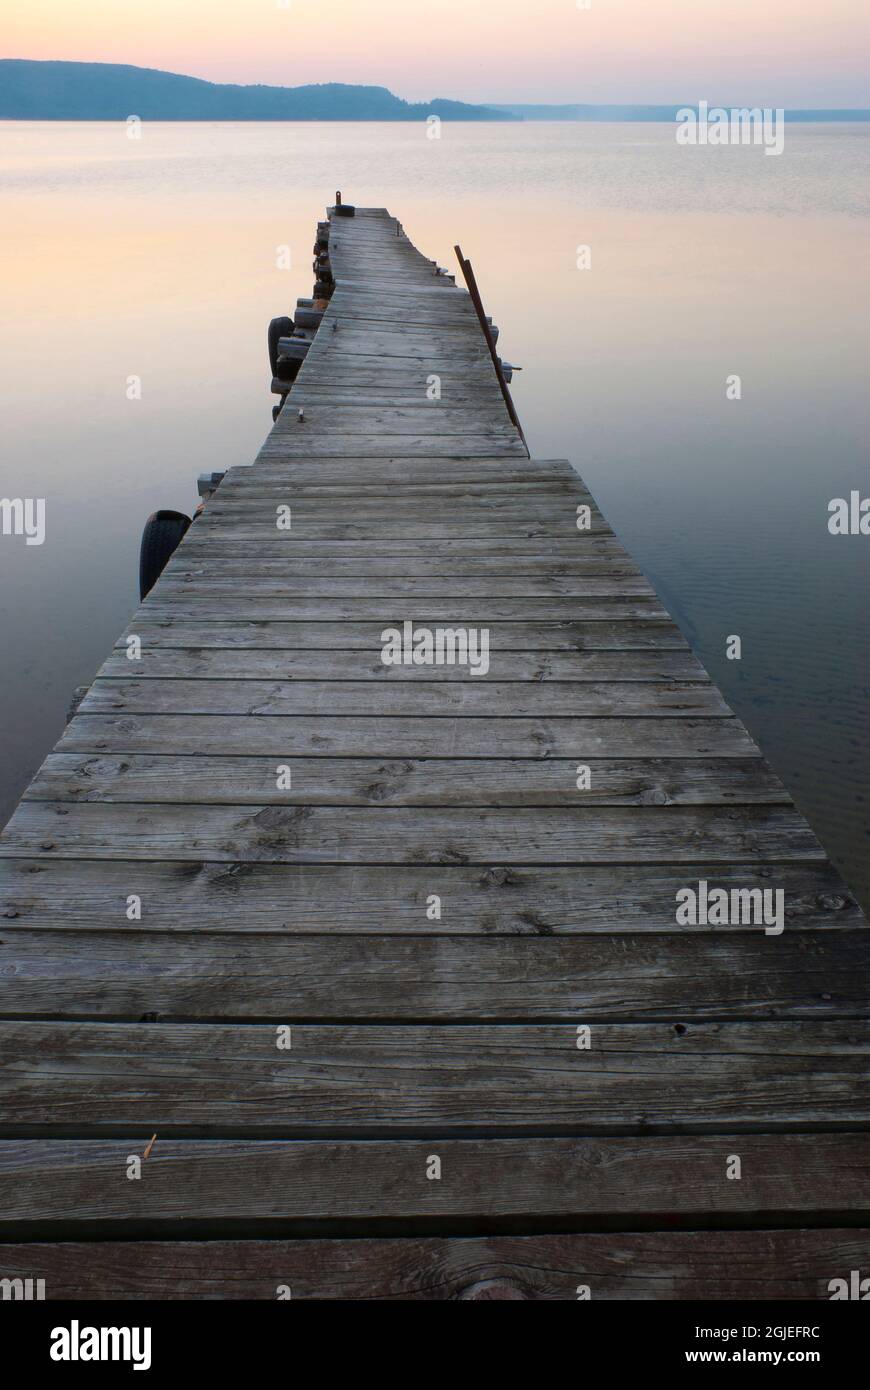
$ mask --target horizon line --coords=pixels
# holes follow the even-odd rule
[[[145,66],[135,63],[85,59],[36,59],[17,57],[0,57],[0,63],[28,63],[39,67],[54,64],[76,67],[128,68],[134,71],[155,73],[201,83],[218,88],[263,89],[273,91],[298,91],[314,87],[338,87],[381,90],[409,105],[425,105],[426,101],[401,96],[385,83],[335,81],[330,79],[293,85],[265,82],[219,81],[167,68]],[[536,100],[511,101],[502,99],[488,100],[433,96],[427,100],[449,102],[478,109],[509,110],[535,108],[553,110],[577,108],[591,111],[603,109],[624,110],[639,108],[666,111],[679,108],[695,109],[702,100],[711,108],[732,109],[754,109],[748,102],[714,102],[705,97],[692,101],[655,101],[636,99],[628,101]],[[821,112],[828,113],[870,114],[870,107],[806,106],[793,105],[789,107],[774,107],[787,113]]]

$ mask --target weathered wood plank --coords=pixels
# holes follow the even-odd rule
[[[414,323],[413,314],[416,306],[408,305],[400,323],[389,318],[375,319],[361,319],[354,313],[352,303],[338,304],[333,296],[323,333],[315,335],[315,346],[322,355],[350,350],[357,345],[364,350],[388,353],[396,351],[402,354],[426,356],[434,350],[455,354],[456,359],[488,360],[486,345],[475,315],[445,319],[439,323]]]
[[[432,405],[446,412],[457,410],[467,411],[479,401],[479,393],[463,389],[464,384],[458,383],[441,384],[441,396],[435,401],[430,399],[431,387],[424,376],[418,383],[391,386],[389,380],[385,385],[374,377],[368,385],[350,383],[334,384],[295,383],[292,392],[292,405],[346,405],[367,408],[428,406]],[[497,404],[482,407],[498,419]]]
[[[386,556],[380,559],[375,555],[344,558],[334,554],[319,555],[316,543],[284,548],[284,555],[223,556],[221,544],[217,541],[214,555],[200,547],[194,555],[191,548],[173,555],[163,574],[177,582],[188,575],[194,577],[209,576],[216,580],[278,577],[283,580],[297,578],[314,582],[314,571],[320,579],[358,579],[370,585],[376,579],[407,579],[410,570],[417,584],[429,579],[460,585],[467,578],[474,582],[504,579],[516,582],[527,577],[538,587],[548,586],[551,592],[565,591],[570,584],[575,588],[589,576],[638,575],[640,569],[620,555],[592,554],[561,562],[542,556],[501,556],[484,559],[471,557],[460,560],[439,559],[435,556]]]
[[[836,1125],[866,1128],[870,1121],[870,1023],[852,1019],[839,1022],[801,1022],[592,1024],[590,1049],[578,1050],[576,1024],[402,1026],[293,1024],[291,1049],[279,1050],[275,1025],[0,1022],[0,1129],[5,1137],[44,1137],[45,1128],[85,1137],[132,1128],[186,1137],[202,1134],[286,1137],[505,1133],[519,1132],[582,1134],[800,1130]]]
[[[357,436],[361,442],[368,436],[425,435],[433,439],[444,436],[458,436],[464,439],[485,435],[492,439],[495,446],[515,441],[516,434],[505,409],[490,412],[476,408],[441,413],[434,402],[430,408],[423,397],[418,408],[406,407],[351,406],[335,405],[321,407],[313,403],[306,407],[304,419],[300,421],[294,412],[283,412],[276,423],[272,441],[283,448],[288,440],[311,436],[317,443],[330,435]]]
[[[551,936],[606,933],[754,933],[758,930],[737,925],[693,927],[676,922],[676,893],[688,883],[686,864],[645,864],[572,867],[544,866],[337,866],[187,861],[67,860],[40,851],[37,857],[0,857],[0,926],[4,936],[19,929],[202,932],[306,934],[475,935]],[[854,898],[827,860],[749,864],[698,863],[692,866],[690,882],[703,879],[711,889],[782,889],[787,934],[817,930],[838,932],[863,929],[867,924]],[[143,919],[128,918],[128,895],[141,896]],[[442,916],[435,922],[426,913],[433,893],[441,898]]]
[[[304,395],[313,384],[323,389],[346,388],[372,395],[373,399],[380,395],[411,394],[414,402],[430,403],[425,393],[431,390],[433,374],[440,380],[441,400],[467,404],[470,397],[494,404],[494,398],[489,396],[490,368],[466,365],[458,371],[452,371],[443,363],[433,371],[432,364],[422,359],[411,359],[397,364],[394,358],[389,370],[379,370],[377,357],[361,359],[346,357],[318,360],[316,373],[306,373],[304,362],[294,384],[271,379],[271,390],[279,394],[290,394],[291,405],[297,393]]]
[[[145,606],[135,615],[127,632],[119,639],[116,650],[126,650],[126,638],[133,632],[141,637],[145,651],[182,648],[255,650],[295,652],[358,651],[379,662],[382,626],[378,621],[360,622],[347,621],[303,622],[288,620],[193,620]],[[635,619],[585,619],[578,621],[501,622],[495,635],[496,661],[499,653],[531,651],[543,653],[579,653],[647,650],[656,652],[685,651],[688,643],[670,619],[652,617]]]
[[[469,350],[487,347],[469,297],[449,284],[444,290],[442,279],[426,268],[402,263],[398,252],[388,250],[391,265],[384,267],[382,254],[367,254],[352,263],[332,267],[337,280],[324,317],[320,346],[323,351],[330,351],[343,328],[360,333],[363,327],[351,317],[378,305],[392,317],[374,321],[371,326],[374,334],[403,340],[409,337],[429,344],[431,350],[443,349],[451,340],[441,331],[464,330]],[[443,319],[444,323],[415,325],[410,316],[417,312],[431,318]],[[491,367],[489,356],[482,359]],[[337,321],[338,331],[331,329]]]
[[[562,717],[731,717],[730,711],[716,688],[707,682],[630,681],[605,683],[590,681],[493,681],[485,674],[475,680],[466,664],[464,681],[282,681],[136,678],[95,680],[80,706],[81,714],[126,711],[135,713],[273,716],[326,714],[367,716]]]
[[[473,386],[480,399],[494,401],[497,387],[489,358],[458,361],[452,352],[435,351],[434,344],[429,356],[383,356],[375,352],[336,353],[328,355],[317,353],[309,366],[306,358],[295,384],[305,386],[313,380],[326,384],[344,383],[388,385],[408,384],[415,387],[422,382],[425,390],[428,375],[437,374],[441,380],[443,390],[452,384],[465,389]]]
[[[824,852],[801,814],[786,806],[713,807],[671,806],[506,809],[418,807],[411,818],[402,807],[261,806],[199,805],[194,816],[188,804],[60,803],[24,800],[7,825],[0,855],[40,854],[70,858],[189,859],[192,855],[215,862],[341,863],[364,864],[577,864],[722,861],[735,863],[824,858]]]
[[[0,1018],[143,1020],[406,1021],[597,1021],[847,1018],[866,1017],[865,978],[870,955],[867,933],[791,932],[776,940],[759,934],[689,933],[537,937],[314,935],[132,932],[4,931],[0,944]],[[146,898],[144,924],[151,912]]]
[[[460,485],[464,488],[483,485],[505,490],[513,482],[544,489],[554,484],[586,490],[578,474],[563,460],[551,460],[541,463],[528,459],[457,459],[441,460],[413,458],[343,458],[339,461],[325,460],[312,464],[303,459],[287,460],[274,436],[269,434],[254,465],[229,469],[221,485],[222,496],[255,486],[274,487],[290,485],[318,492],[329,490],[335,495],[367,489],[381,490],[395,485],[412,492]],[[299,399],[294,388],[294,408]]]
[[[340,325],[349,324],[360,330],[371,324],[381,327],[385,324],[394,324],[398,317],[416,333],[421,329],[444,329],[456,331],[463,329],[480,338],[480,327],[470,303],[466,300],[449,298],[434,302],[423,297],[405,296],[404,301],[386,302],[379,297],[371,296],[364,298],[360,295],[351,296],[339,289],[333,297],[326,321],[327,330],[332,321],[338,321]]]
[[[667,613],[656,597],[646,595],[571,597],[449,599],[353,598],[288,598],[284,600],[247,595],[247,586],[238,586],[236,597],[209,598],[208,587],[187,586],[181,595],[168,595],[164,601],[159,583],[140,610],[146,615],[162,616],[168,612],[177,618],[195,621],[209,616],[225,622],[231,619],[270,621],[323,622],[327,623],[371,621],[383,628],[399,625],[407,619],[421,625],[439,624],[450,627],[475,627],[503,622],[546,623],[556,621],[621,621],[642,618],[667,619]],[[135,615],[130,629],[136,631]]]
[[[434,373],[472,382],[479,387],[481,400],[488,401],[494,400],[498,389],[489,355],[466,353],[460,356],[452,345],[429,337],[427,349],[420,353],[419,348],[427,334],[418,330],[414,350],[401,352],[402,340],[397,338],[394,343],[400,350],[389,355],[381,352],[372,339],[365,334],[357,334],[363,341],[356,351],[327,351],[321,342],[310,366],[304,367],[305,379],[330,380],[333,372],[343,371],[349,374],[367,373],[388,381],[396,373],[415,375]],[[330,323],[326,323],[326,336],[331,333]],[[337,340],[341,335],[341,327],[334,335]]]
[[[352,271],[343,265],[328,311],[330,315],[351,311],[355,313],[372,312],[399,323],[415,308],[429,316],[442,318],[451,322],[470,321],[480,333],[471,298],[464,289],[427,278],[416,287],[392,286],[373,288],[366,278],[356,279]],[[436,296],[432,292],[439,284],[443,287]]]
[[[313,464],[301,459],[286,460],[271,433],[267,438],[254,465],[229,468],[221,485],[228,492],[249,475],[251,483],[262,480],[263,484],[283,482],[302,487],[330,487],[351,489],[388,486],[394,483],[406,488],[428,487],[438,482],[471,485],[481,483],[508,484],[512,481],[546,485],[557,482],[585,487],[576,471],[565,460],[497,459],[480,458],[440,460],[396,457],[369,458],[347,457],[339,461],[323,460]],[[347,388],[321,387],[322,392],[331,394]],[[308,386],[301,395],[311,394],[315,388]],[[373,388],[362,387],[364,395]],[[294,386],[293,402],[298,399]]]
[[[586,553],[575,527],[575,506],[572,498],[567,507],[526,507],[514,500],[474,499],[473,503],[456,509],[438,500],[399,494],[393,507],[388,498],[350,498],[344,506],[326,497],[308,497],[288,489],[279,497],[222,502],[218,492],[194,525],[199,538],[231,529],[238,535],[278,535],[289,552],[296,541],[310,541],[400,539],[407,541],[455,540],[536,541],[536,549],[549,549],[549,539],[575,539],[576,556]],[[612,534],[604,519],[593,510],[590,535],[608,536]],[[292,512],[292,530],[287,524],[287,513],[278,510],[289,505]]]
[[[579,545],[576,537],[542,538],[532,529],[518,536],[497,537],[422,538],[407,536],[332,539],[303,537],[292,532],[260,537],[257,555],[284,557],[349,558],[408,557],[412,560],[429,557],[460,566],[464,559],[490,560],[521,559],[527,556],[544,554],[559,566],[565,560],[595,555],[622,556],[624,552],[612,533],[585,536]],[[226,548],[232,537],[229,532],[208,531],[197,523],[186,534],[179,549],[182,553],[197,549],[216,556],[227,553]],[[287,539],[293,536],[293,546],[288,548]],[[240,555],[250,556],[250,547]]]
[[[400,503],[384,512],[361,514],[356,506],[315,514],[307,510],[305,504],[293,508],[293,529],[277,533],[275,508],[262,501],[260,514],[255,503],[249,503],[245,517],[220,512],[216,505],[207,507],[195,525],[202,539],[230,531],[232,538],[259,543],[277,535],[288,549],[295,543],[308,540],[323,541],[385,540],[422,541],[543,541],[572,539],[577,536],[573,508],[559,514],[549,509],[533,516],[520,507],[513,516],[499,518],[486,506],[475,513],[468,507],[451,516],[444,507],[416,507],[419,514],[415,519],[406,514]],[[593,511],[591,518],[591,534],[604,536],[612,534],[609,525]]]
[[[277,577],[283,580],[298,578],[314,582],[314,571],[320,579],[359,579],[369,584],[376,579],[407,579],[411,570],[416,584],[428,580],[461,584],[466,577],[473,581],[507,579],[515,582],[528,577],[538,586],[550,586],[551,592],[577,585],[589,576],[638,575],[639,568],[620,555],[592,554],[561,562],[542,556],[505,556],[483,559],[471,557],[458,561],[430,556],[386,556],[380,559],[375,555],[343,558],[339,555],[318,555],[316,542],[306,546],[286,548],[284,555],[225,556],[218,552],[212,555],[200,547],[194,555],[191,550],[177,551],[167,565],[164,576],[177,582],[188,575],[195,577],[207,575],[216,580]],[[217,543],[213,549],[220,552],[222,547]]]
[[[541,485],[525,494],[516,495],[513,490],[485,490],[485,484],[467,493],[436,490],[429,496],[420,488],[371,490],[351,495],[342,510],[334,495],[311,493],[301,488],[296,492],[288,482],[283,488],[276,486],[272,497],[261,498],[241,488],[225,501],[219,488],[197,524],[204,529],[222,519],[230,523],[266,520],[275,527],[276,502],[294,501],[293,524],[306,518],[325,520],[344,513],[381,522],[396,514],[407,522],[429,519],[434,513],[444,512],[456,517],[504,522],[520,521],[527,525],[538,520],[561,520],[566,528],[565,534],[573,537],[579,550],[589,532],[578,532],[576,524],[576,498],[581,504],[586,494],[568,484],[553,483],[549,492]],[[306,456],[317,456],[314,450]]]
[[[270,495],[292,486],[312,495],[343,498],[400,487],[407,496],[439,496],[458,488],[491,488],[497,492],[507,491],[514,482],[538,489],[553,485],[568,490],[580,479],[552,468],[544,473],[531,473],[528,459],[401,459],[382,457],[378,459],[322,459],[315,463],[302,459],[284,459],[280,450],[264,447],[253,467],[231,469],[221,483],[221,498],[262,489]],[[578,532],[578,541],[573,550],[586,550],[585,538]]]
[[[311,349],[312,367],[322,359],[354,357],[358,354],[376,355],[382,362],[388,359],[399,362],[432,364],[432,370],[437,372],[436,362],[443,361],[455,369],[464,365],[489,367],[488,353],[481,336],[470,326],[459,325],[454,329],[442,327],[437,334],[410,328],[405,332],[395,329],[379,330],[375,324],[360,328],[350,318],[346,324],[340,324],[340,330],[323,342],[315,341]]]
[[[582,1285],[596,1301],[669,1300],[814,1300],[830,1298],[830,1278],[870,1264],[870,1233],[853,1229],[768,1230],[753,1231],[701,1231],[400,1239],[230,1240],[51,1243],[0,1246],[0,1264],[7,1274],[45,1279],[47,1299],[122,1299],[275,1300],[279,1287],[291,1287],[293,1299],[459,1300],[497,1297],[575,1301]]]
[[[327,335],[348,330],[368,349],[371,345],[372,336],[378,337],[387,329],[398,311],[406,320],[407,334],[401,334],[402,341],[418,343],[425,338],[430,342],[430,349],[450,354],[454,344],[461,349],[469,346],[475,353],[481,339],[480,328],[476,318],[430,302],[410,299],[402,306],[368,302],[336,303],[335,295],[321,326]],[[480,399],[484,406],[491,399],[504,404],[497,387],[492,394],[481,392]],[[395,341],[395,330],[391,330],[391,338]],[[337,329],[332,328],[333,323],[339,324]]]
[[[409,301],[429,304],[441,310],[453,309],[466,314],[473,309],[468,291],[464,287],[455,285],[445,277],[425,275],[416,286],[407,287],[394,282],[389,275],[389,269],[381,278],[384,284],[376,284],[377,276],[370,273],[360,276],[347,267],[343,267],[334,297],[340,296],[354,302],[369,302],[394,305],[403,312]],[[397,311],[393,317],[399,321],[403,314]]]
[[[286,443],[287,455],[294,453],[307,457],[330,456],[339,458],[347,454],[355,454],[361,457],[378,457],[384,453],[400,453],[418,457],[491,457],[495,454],[503,454],[507,457],[527,458],[526,449],[518,440],[507,435],[502,441],[494,435],[479,432],[474,435],[459,435],[440,437],[436,435],[398,434],[365,436],[356,434],[310,435]],[[437,361],[429,364],[432,371],[438,371]],[[412,360],[396,358],[398,362]]]
[[[517,578],[507,576],[442,578],[432,577],[333,577],[310,573],[306,576],[289,576],[257,573],[257,562],[252,559],[249,573],[244,578],[244,594],[257,598],[305,599],[318,598],[414,599],[426,602],[432,599],[454,598],[467,605],[471,599],[558,597],[574,598],[656,596],[647,579],[629,566],[610,566],[609,572],[555,577],[530,576]],[[205,592],[215,599],[237,597],[241,587],[236,576],[222,576],[207,564],[197,571],[181,572],[178,565],[165,571],[152,592],[156,601],[171,602],[177,597],[184,603],[190,596]]]
[[[577,786],[577,763],[550,759],[468,761],[432,758],[400,760],[289,758],[291,787],[278,790],[275,760],[219,756],[208,760],[172,755],[153,756],[128,754],[112,757],[51,753],[24,794],[28,800],[123,801],[131,802],[409,806],[480,806],[675,805],[790,804],[788,793],[761,757],[712,761],[689,760],[595,759],[588,761],[590,787],[581,793]]]
[[[517,456],[513,446],[516,437],[514,427],[495,415],[477,411],[440,413],[437,409],[401,407],[387,408],[306,405],[302,421],[298,416],[298,402],[291,396],[291,409],[282,411],[276,423],[274,440],[284,450],[298,452],[297,446],[311,440],[311,452],[316,456],[323,444],[334,436],[346,439],[353,436],[363,449],[374,437],[381,443],[392,438],[424,437],[432,441],[434,452],[450,439],[461,444],[470,438],[490,440],[493,453],[505,448]],[[316,423],[323,417],[328,417],[330,423]]]
[[[455,506],[457,502],[467,497],[476,501],[511,502],[527,496],[537,504],[547,496],[558,504],[580,502],[591,495],[570,480],[559,477],[549,480],[532,479],[511,481],[488,478],[471,482],[406,481],[387,475],[379,484],[355,482],[352,474],[346,475],[344,483],[302,483],[286,468],[267,471],[264,464],[245,471],[245,476],[221,483],[212,505],[268,500],[277,502],[286,500],[289,491],[302,502],[344,504],[352,502],[356,505],[381,503],[422,501],[425,506],[431,508],[433,500]],[[578,535],[578,550],[582,547],[582,537]]]
[[[556,757],[584,759],[595,757],[661,757],[704,758],[753,756],[758,749],[736,718],[659,718],[655,719],[589,718],[440,718],[396,717],[148,715],[78,715],[67,726],[56,748],[62,752],[164,752],[216,756],[237,754],[284,757],[294,755],[394,758],[419,757],[423,748],[445,757]]]
[[[363,1230],[374,1222],[412,1220],[421,1225],[443,1218],[539,1218],[572,1226],[636,1216],[709,1221],[713,1213],[753,1218],[762,1225],[801,1213],[841,1221],[846,1213],[870,1214],[870,1139],[867,1135],[741,1135],[727,1136],[573,1139],[440,1140],[441,1180],[426,1182],[427,1146],[419,1141],[196,1141],[158,1138],[147,1163],[147,1180],[137,1184],[119,1180],[130,1152],[141,1152],[142,1140],[26,1140],[0,1142],[0,1232],[25,1237],[53,1222],[76,1222],[92,1233],[111,1223],[165,1222],[176,1231],[195,1222],[267,1222],[276,1229],[291,1223],[335,1221]],[[725,1179],[727,1155],[738,1149],[745,1170],[740,1182]]]
[[[99,670],[100,678],[126,679],[130,678],[197,679],[411,682],[468,681],[468,668],[453,667],[384,666],[378,650],[296,650],[212,648],[168,648],[152,645],[151,629],[144,631],[141,653],[137,660],[129,660],[125,648],[116,649]],[[496,682],[560,681],[707,682],[709,678],[691,652],[649,649],[625,651],[537,652],[490,649],[488,680]]]

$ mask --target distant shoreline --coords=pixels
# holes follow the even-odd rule
[[[673,123],[679,110],[697,107],[694,101],[666,104],[493,103],[473,104],[436,97],[427,102],[407,102],[384,87],[334,83],[290,87],[218,84],[183,75],[127,65],[0,59],[0,121],[35,121],[100,122],[123,121],[133,115],[150,122],[320,122],[420,122],[436,116],[445,121],[589,123]],[[804,123],[858,123],[870,121],[870,109],[785,108],[785,120]]]
[[[151,125],[162,124],[241,125],[337,125],[341,124],[408,125],[415,123],[419,118],[319,117],[257,118],[253,117],[172,117],[148,116],[140,118]],[[560,118],[535,117],[514,121],[510,125],[617,124],[672,125],[673,118],[659,117],[647,118],[627,117],[599,117],[571,120]],[[11,116],[0,114],[0,125],[53,124],[114,125],[130,117]],[[805,125],[867,125],[870,121],[870,112],[853,115],[826,114],[817,116],[810,112],[792,113],[786,110],[785,121]],[[453,117],[452,124],[492,124],[501,126],[504,122]]]

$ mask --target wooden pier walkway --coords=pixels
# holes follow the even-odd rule
[[[331,218],[329,260],[336,287],[295,384],[254,466],[230,469],[111,655],[0,840],[0,1277],[44,1277],[50,1297],[325,1298],[747,1298],[829,1298],[829,1280],[870,1269],[870,957],[865,919],[807,825],[567,462],[531,459],[510,417],[470,298],[420,254],[384,209]],[[489,631],[489,667],[383,664],[383,632],[404,625]],[[676,894],[699,886],[784,892],[784,928],[680,923]]]

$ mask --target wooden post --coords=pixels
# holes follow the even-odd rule
[[[341,206],[342,200],[341,192],[336,190],[335,199],[335,206]]]
[[[456,245],[454,249],[456,254],[489,349],[501,390],[511,419],[519,433],[528,453],[528,445],[506,381],[496,349],[490,323],[485,314],[479,290],[471,263],[464,257],[460,246]]]

